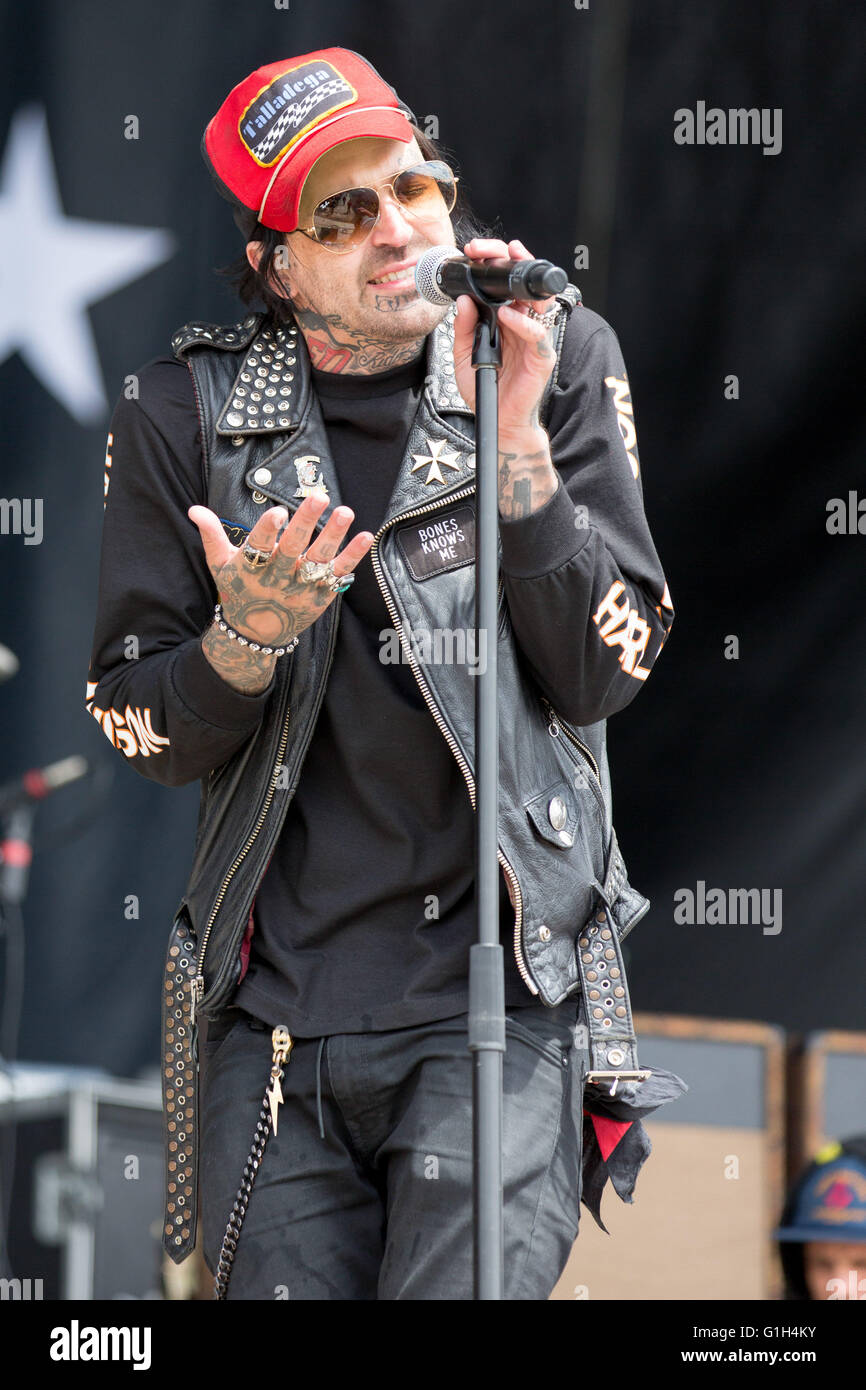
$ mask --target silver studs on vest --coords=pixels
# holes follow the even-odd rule
[[[264,327],[256,334],[237,375],[231,395],[217,424],[217,431],[223,433],[232,431],[234,443],[252,433],[291,428],[293,424],[292,413],[295,390],[295,374],[292,368],[296,365],[297,327],[293,324]]]
[[[258,316],[254,314],[247,317],[244,321],[229,325],[223,326],[197,321],[192,321],[184,325],[171,336],[171,344],[174,356],[182,357],[186,349],[194,343],[224,347],[235,350],[249,340],[251,330],[255,328]]]
[[[468,415],[472,414],[459,392],[454,371],[453,352],[453,326],[456,310],[452,310],[436,328],[433,333],[431,372],[428,378],[431,393],[437,412],[456,412]]]

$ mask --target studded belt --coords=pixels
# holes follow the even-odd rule
[[[162,1011],[163,1058],[162,1079],[165,1155],[165,1194],[163,1232],[163,1246],[174,1262],[179,1263],[192,1251],[196,1241],[198,1177],[198,1064],[197,1029],[192,1005],[196,968],[196,943],[191,929],[182,912],[175,920],[169,939],[166,957]]]
[[[612,829],[607,870],[598,905],[578,936],[575,953],[585,1005],[589,1067],[585,1077],[585,1085],[603,1087],[613,1096],[620,1082],[646,1080],[652,1073],[640,1068],[621,944],[625,934],[622,919],[627,908],[642,899],[628,886],[626,870],[615,834]],[[650,906],[643,898],[644,907],[636,912],[627,925],[628,931]]]

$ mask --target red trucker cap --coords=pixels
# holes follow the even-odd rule
[[[253,212],[262,225],[285,232],[297,230],[299,205],[303,182],[316,160],[333,147],[349,139],[370,136],[408,141],[414,137],[409,122],[416,120],[412,112],[365,58],[346,48],[328,48],[259,67],[231,91],[204,130],[200,150],[220,193],[235,205]]]

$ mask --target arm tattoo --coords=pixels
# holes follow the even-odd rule
[[[202,649],[208,662],[226,683],[243,694],[252,695],[261,693],[269,684],[277,658],[250,651],[248,647],[238,647],[237,641],[231,641],[213,623],[204,634],[202,640]]]
[[[516,453],[500,451],[498,475],[499,481],[499,513],[503,520],[516,520],[530,515],[544,505],[558,488],[558,479],[552,471],[552,465],[547,449],[529,453]]]

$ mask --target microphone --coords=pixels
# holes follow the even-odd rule
[[[0,814],[5,812],[23,803],[40,800],[62,787],[80,779],[88,773],[89,767],[87,760],[80,755],[72,755],[40,769],[30,769],[20,777],[0,786]]]
[[[0,684],[16,675],[19,669],[19,661],[15,654],[8,648],[4,645],[0,643]]]
[[[500,303],[516,299],[539,300],[561,292],[568,283],[567,272],[546,260],[525,260],[495,259],[477,261],[461,255],[454,247],[438,246],[430,249],[421,256],[415,266],[415,282],[418,293],[431,303],[444,306],[463,293]]]

